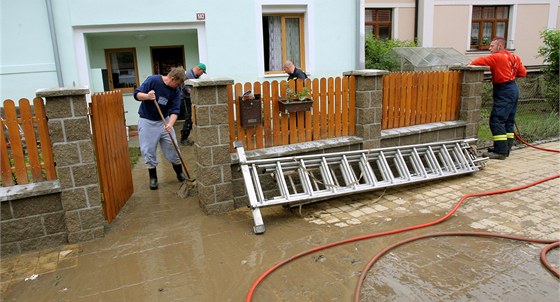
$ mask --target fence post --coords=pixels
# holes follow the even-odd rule
[[[454,66],[449,69],[462,71],[461,90],[461,94],[459,120],[467,122],[465,129],[465,138],[474,138],[478,137],[478,133],[480,120],[480,113],[482,102],[482,96],[484,72],[489,70],[489,67],[483,66]]]
[[[36,96],[46,98],[46,113],[48,120],[48,126],[53,148],[53,154],[59,180],[61,184],[61,199],[65,215],[65,221],[68,232],[68,242],[73,243],[85,241],[104,236],[104,216],[101,203],[96,164],[93,149],[93,145],[88,116],[87,102],[85,96],[90,90],[86,88],[55,88],[36,91]]]
[[[344,76],[355,75],[356,83],[356,104],[355,108],[356,124],[356,136],[363,138],[363,149],[379,148],[381,140],[382,109],[383,93],[383,75],[390,73],[385,70],[372,70],[360,70],[345,72]]]
[[[229,128],[228,121],[228,95],[227,86],[234,83],[233,79],[225,78],[187,80],[187,85],[193,85],[191,97],[195,119],[193,127],[193,131],[197,171],[196,176],[199,204],[206,214],[219,214],[234,210],[234,203],[232,191],[232,183]]]

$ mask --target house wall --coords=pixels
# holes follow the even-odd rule
[[[537,57],[539,47],[543,46],[543,41],[539,33],[547,28],[548,20],[545,16],[548,16],[549,5],[519,5],[517,8],[517,15],[515,21],[515,25],[516,29],[514,43],[515,53],[521,56],[524,65],[539,65],[543,64],[543,57]],[[542,18],[535,16],[543,16]]]
[[[357,37],[356,33],[357,5],[354,1],[341,5],[337,0],[254,0],[234,1],[222,0],[197,2],[177,0],[161,2],[144,0],[100,1],[80,0],[51,0],[58,47],[60,51],[61,73],[66,87],[89,87],[93,92],[101,90],[100,69],[104,67],[103,47],[136,47],[140,82],[151,73],[149,47],[159,45],[185,45],[187,68],[201,61],[207,63],[208,77],[230,77],[236,82],[272,80],[281,80],[287,78],[285,74],[270,76],[264,74],[262,40],[262,11],[299,12],[304,13],[305,31],[305,70],[313,77],[339,76],[342,72],[355,69],[357,58]],[[0,99],[32,97],[35,91],[41,88],[58,87],[54,54],[51,41],[45,0],[2,1],[2,68],[0,74],[3,85],[12,89],[1,89]],[[129,95],[125,97],[128,124],[136,124],[135,114],[137,106]],[[205,20],[197,20],[197,13],[205,13]],[[145,40],[134,39],[137,34],[146,34]],[[110,37],[114,31],[124,35]],[[338,47],[332,47],[335,40]]]

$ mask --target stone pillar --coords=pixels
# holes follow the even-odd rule
[[[382,76],[390,72],[383,70],[357,70],[343,73],[346,76],[354,75],[356,79],[356,106],[355,111],[356,115],[356,136],[363,138],[363,149],[379,148],[381,141],[382,108],[383,90],[383,85]]]
[[[85,88],[56,88],[36,91],[36,96],[46,98],[46,110],[49,132],[53,146],[54,159],[61,186],[61,199],[65,215],[65,221],[68,232],[68,242],[73,243],[85,241],[104,236],[104,215],[101,203],[96,164],[88,114],[87,103],[85,96],[90,91]]]
[[[483,66],[457,66],[449,68],[452,70],[458,70],[462,71],[461,94],[461,103],[459,120],[467,122],[465,129],[465,138],[474,138],[478,137],[480,117],[480,112],[482,101],[482,96],[484,72],[489,70],[489,67]]]
[[[193,86],[191,94],[191,99],[193,106],[193,114],[196,118],[193,129],[195,152],[197,163],[196,180],[198,192],[199,205],[206,214],[219,214],[234,210],[234,203],[232,189],[231,161],[229,148],[228,99],[227,85],[233,84],[234,80],[227,78],[214,78],[210,79],[187,80],[186,83]]]

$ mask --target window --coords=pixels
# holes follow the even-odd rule
[[[105,52],[106,62],[108,73],[108,77],[109,89],[112,90],[120,89],[124,93],[132,93],[134,89],[138,86],[138,79],[137,70],[136,53],[134,48],[128,48],[126,49],[106,49]]]
[[[365,33],[368,34],[370,33],[376,37],[380,39],[391,39],[392,36],[391,32],[392,24],[392,9],[365,9]]]
[[[298,68],[305,69],[304,47],[303,26],[303,15],[263,15],[263,31],[265,74],[283,73],[283,62],[290,59]]]
[[[474,6],[473,9],[472,20],[471,43],[471,49],[488,49],[492,38],[497,37],[504,37],[507,41],[507,33],[509,18],[509,6]]]

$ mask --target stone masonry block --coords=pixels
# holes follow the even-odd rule
[[[51,143],[65,142],[65,138],[62,121],[61,119],[52,119],[48,121],[48,128],[51,141]]]
[[[472,96],[470,97],[462,97],[461,100],[461,106],[460,111],[467,110],[478,110],[481,106],[481,97],[479,96]]]
[[[196,125],[199,126],[209,126],[210,124],[210,108],[213,106],[209,106],[197,105],[196,107],[195,105],[196,117]]]
[[[72,173],[72,169],[69,167],[57,167],[57,174],[62,188],[66,188],[73,187],[74,183]]]
[[[231,182],[232,178],[231,170],[229,166],[229,164],[225,165],[221,165],[222,175],[222,181],[223,183],[227,183]]]
[[[11,201],[13,213],[15,218],[19,218],[48,213],[60,211],[63,209],[60,198],[60,194],[56,193],[57,194],[52,194],[37,196],[34,197]]]
[[[222,183],[222,171],[221,166],[212,166],[208,167],[199,167],[198,170],[198,175],[202,175],[204,177],[197,177],[198,181],[204,185],[208,186],[217,184]]]
[[[72,244],[75,243],[89,241],[94,239],[95,238],[93,232],[90,230],[84,230],[86,231],[81,231],[68,234],[68,243]]]
[[[211,125],[218,125],[227,124],[228,122],[228,105],[226,104],[222,104],[218,105],[212,106],[210,108],[210,113]]]
[[[382,108],[373,108],[372,110],[374,114],[373,120],[373,123],[377,124],[381,124],[382,122],[383,111]]]
[[[369,124],[374,122],[374,113],[373,111],[369,109],[357,108],[356,111],[356,123],[359,124]]]
[[[376,84],[375,77],[370,77],[356,76],[356,91],[371,91],[376,90]]]
[[[65,233],[67,232],[66,227],[65,220],[65,216],[63,211],[59,212],[45,215],[43,218],[44,218],[44,224],[45,232],[50,235],[50,234]]]
[[[370,108],[371,106],[371,91],[357,91],[355,97],[355,104],[356,108]]]
[[[58,233],[51,235],[33,239],[27,240],[20,242],[21,252],[31,251],[43,248],[61,246],[67,244],[67,233]]]
[[[13,217],[11,207],[11,202],[9,201],[4,201],[6,202],[1,202],[1,211],[0,221],[3,221],[14,218]]]
[[[207,127],[197,127],[197,136],[198,140],[195,142],[197,143],[201,146],[208,146],[217,145],[219,142],[219,132],[218,127],[214,126],[209,126]]]
[[[99,227],[91,229],[91,231],[93,235],[94,238],[103,238],[105,235],[105,228],[102,226]]]
[[[215,195],[215,187],[214,185],[208,186],[203,185],[199,183],[200,184],[197,184],[199,203],[199,204],[203,209],[206,205],[210,204],[215,203],[216,200]]]
[[[58,118],[68,118],[72,117],[72,108],[71,103],[72,99],[69,97],[58,97],[54,98],[48,98],[46,104],[46,114],[49,119]]]
[[[79,211],[80,219],[82,223],[82,227],[84,230],[89,229],[95,228],[103,225],[104,220],[104,216],[102,207],[93,207],[87,209],[81,210]]]
[[[0,246],[1,247],[0,254],[3,256],[7,256],[21,253],[21,251],[19,247],[19,242],[10,243],[6,243],[2,242]]]
[[[451,129],[442,129],[437,131],[438,133],[438,141],[442,141],[453,140],[458,138],[456,134],[456,130],[453,128]]]
[[[216,87],[214,86],[205,86],[201,87],[194,87],[192,90],[191,95],[191,99],[193,102],[193,104],[200,105],[214,105],[218,103],[217,98],[217,94]]]
[[[463,71],[463,83],[469,83],[482,82],[484,75],[484,71]]]
[[[356,125],[355,135],[364,139],[367,139],[372,138],[372,137],[369,125],[357,124]]]
[[[229,100],[228,99],[228,93],[226,87],[227,86],[217,86],[217,103],[220,104],[227,104]]]
[[[61,199],[64,210],[68,211],[73,210],[81,209],[87,207],[87,197],[85,188],[77,188],[73,189],[63,190],[61,194]]]
[[[234,210],[234,205],[233,200],[232,200],[224,202],[218,203],[217,203],[209,205],[204,208],[203,207],[204,212],[208,215],[217,215],[226,213]]]
[[[229,148],[227,145],[219,145],[221,146],[216,146],[212,147],[212,164],[216,165],[225,164],[230,164],[231,160]]]
[[[234,207],[235,209],[247,207],[245,206],[249,205],[249,201],[247,196],[235,196],[234,199]]]
[[[383,91],[381,90],[376,90],[378,91],[374,91],[371,93],[372,97],[372,107],[382,107],[383,95]]]
[[[80,95],[78,96],[73,96],[72,99],[73,111],[73,115],[76,117],[83,116],[87,116],[87,102],[85,96],[86,95]]]
[[[471,124],[467,124],[465,128],[465,137],[467,138],[471,138],[478,137],[479,127],[479,123],[473,123]]]
[[[67,141],[87,140],[91,139],[90,131],[87,117],[80,117],[82,118],[77,118],[64,120],[64,127]]]
[[[381,140],[381,147],[384,148],[398,146],[399,144],[400,138],[398,137],[391,137],[393,138],[389,138]]]
[[[230,144],[229,129],[229,125],[226,124],[218,126],[219,130],[219,144],[222,145],[227,145],[229,148]]]
[[[71,233],[77,232],[82,230],[82,228],[78,211],[68,211],[66,212],[65,213],[65,221],[68,232]]]
[[[235,179],[231,181],[232,192],[233,196],[242,196],[246,195],[246,191],[245,184],[243,179]]]
[[[219,184],[215,186],[216,203],[217,202],[222,202],[226,201],[233,200],[232,188],[232,184],[233,183],[229,182],[227,183]]]
[[[32,238],[40,237],[45,235],[40,215],[39,216],[30,217],[5,221],[0,222],[0,241],[3,243],[7,243],[11,242],[20,241]]]
[[[82,163],[91,163],[95,161],[94,153],[94,149],[92,141],[83,141],[78,143],[79,145],[81,160]]]
[[[430,131],[426,132],[422,132],[420,135],[419,139],[419,143],[424,144],[422,143],[427,143],[436,142],[438,138],[438,134],[437,131]]]
[[[200,163],[204,166],[211,166],[213,165],[212,160],[213,156],[212,155],[212,147],[198,147],[200,148],[196,148],[196,158],[198,163]]]
[[[80,163],[80,156],[78,146],[78,144],[74,143],[57,143],[53,145],[53,150],[54,160],[56,163],[57,167],[64,167],[74,165]]]
[[[483,86],[484,85],[480,82],[476,82],[478,83],[465,83],[461,84],[461,96],[465,97],[480,96],[482,92]]]
[[[87,200],[89,206],[94,207],[101,206],[101,199],[99,187],[98,185],[93,185],[95,186],[89,186],[86,188]]]
[[[419,142],[419,135],[417,134],[412,134],[410,135],[401,136],[400,138],[399,143],[400,146],[418,144]]]
[[[97,169],[96,164],[84,164],[84,165],[73,167],[72,168],[73,175],[75,186],[79,187],[80,186],[84,186],[93,184],[97,184],[98,180],[97,179]]]

